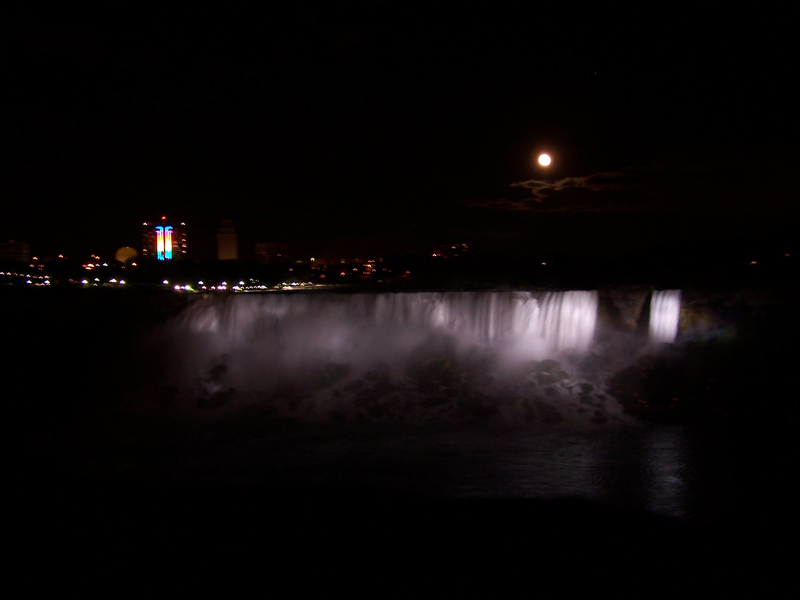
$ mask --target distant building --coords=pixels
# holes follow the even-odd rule
[[[30,262],[30,248],[29,244],[22,242],[16,242],[12,239],[7,242],[0,242],[0,260],[5,261],[9,261]]]
[[[451,258],[472,256],[471,250],[468,244],[461,243],[463,244],[443,244],[437,245],[432,248],[432,257],[439,258]]]
[[[186,259],[187,253],[187,241],[185,223],[169,221],[165,215],[159,221],[147,221],[143,223],[142,236],[142,258],[166,261]]]
[[[285,243],[275,243],[257,242],[255,246],[256,257],[259,262],[269,264],[289,262],[289,246]]]
[[[238,238],[231,220],[222,220],[221,226],[217,235],[217,256],[218,260],[238,260]]]

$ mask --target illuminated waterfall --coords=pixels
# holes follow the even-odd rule
[[[653,292],[651,297],[649,327],[649,340],[653,343],[674,343],[677,336],[679,319],[681,296],[680,290],[664,290]]]
[[[339,360],[364,364],[381,361],[392,364],[445,347],[458,353],[476,347],[487,348],[508,359],[542,358],[564,350],[583,352],[592,344],[597,317],[598,297],[597,291],[570,291],[566,292],[482,292],[345,294],[253,294],[200,298],[189,307],[180,320],[181,330],[188,335],[205,337],[187,342],[197,347],[212,347],[215,352],[246,352],[263,358],[262,364],[283,364],[288,368],[321,360]]]

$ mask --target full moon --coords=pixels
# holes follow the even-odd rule
[[[539,164],[543,166],[547,166],[551,163],[551,159],[549,155],[547,154],[541,154],[538,158],[538,160]]]

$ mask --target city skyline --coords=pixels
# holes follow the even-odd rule
[[[571,33],[486,15],[406,14],[385,22],[364,15],[315,13],[302,21],[251,22],[198,12],[192,15],[127,18],[91,28],[76,14],[21,17],[8,23],[10,108],[5,116],[12,151],[5,183],[6,210],[0,225],[0,239],[25,241],[36,253],[108,253],[123,245],[137,246],[137,224],[160,214],[179,214],[189,225],[199,256],[215,256],[218,221],[232,218],[244,250],[258,242],[287,243],[299,253],[420,253],[432,244],[468,242],[500,255],[540,252],[582,256],[635,254],[676,244],[707,254],[721,247],[753,252],[766,243],[790,245],[799,192],[794,133],[797,123],[789,86],[788,38],[779,31],[764,45],[746,44],[733,28],[668,21],[631,30],[605,18],[571,22]],[[546,168],[534,160],[544,151],[553,158]]]

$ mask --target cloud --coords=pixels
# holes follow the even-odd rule
[[[784,208],[795,201],[798,188],[797,175],[785,173],[786,169],[778,165],[749,162],[725,156],[663,156],[649,163],[623,169],[562,178],[556,180],[530,179],[509,184],[513,191],[526,193],[524,197],[512,192],[509,198],[474,200],[468,201],[472,207],[511,211],[556,212],[569,210],[574,212],[633,211],[651,209],[697,212],[729,212],[733,210]]]
[[[532,179],[520,182],[512,183],[511,187],[523,188],[532,192],[531,198],[537,202],[541,202],[548,197],[547,192],[559,192],[571,189],[585,189],[593,191],[610,190],[624,190],[636,187],[636,183],[631,174],[624,171],[617,172],[602,172],[580,177],[567,177],[554,181]]]
[[[568,210],[579,211],[606,210],[613,207],[619,209],[619,202],[624,198],[628,200],[628,195],[620,195],[611,203],[607,197],[604,203],[598,204],[596,200],[591,198],[591,192],[647,192],[633,173],[626,170],[615,172],[600,172],[585,176],[569,177],[551,181],[535,179],[512,183],[509,187],[529,192],[525,198],[506,198],[487,200],[472,200],[468,203],[476,207],[515,211],[559,212]],[[557,200],[559,204],[545,203],[544,200]]]

